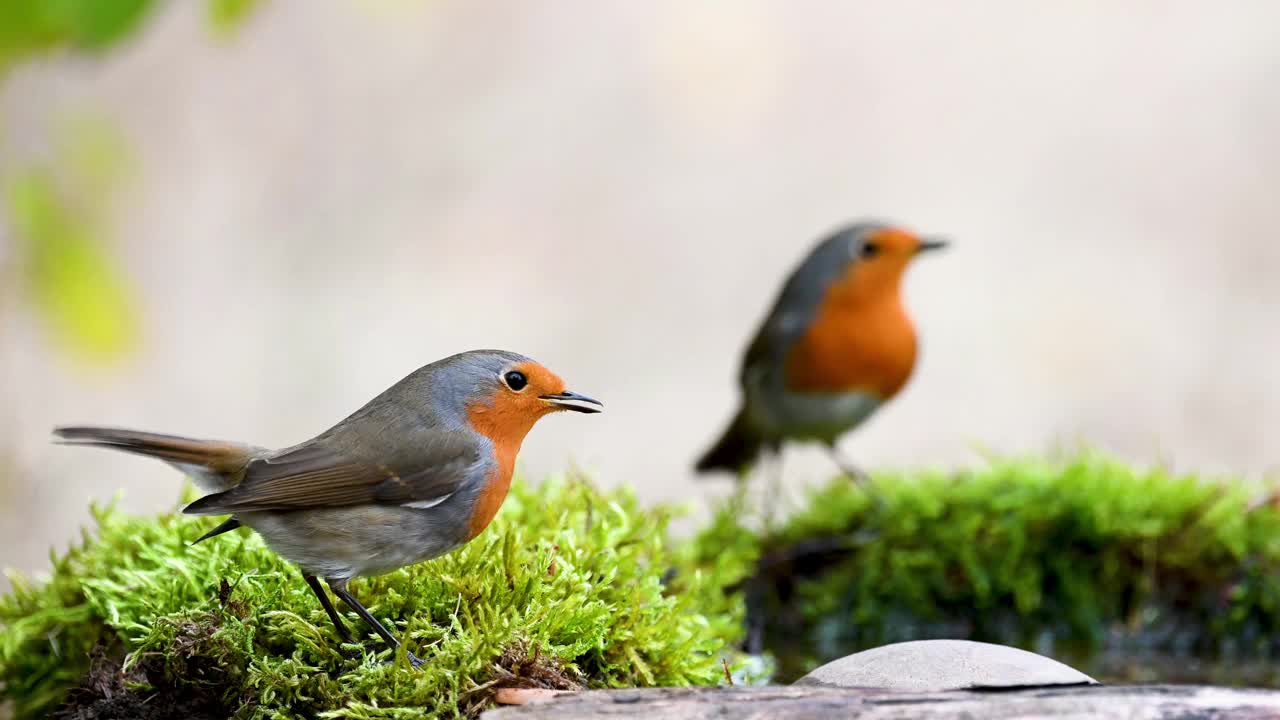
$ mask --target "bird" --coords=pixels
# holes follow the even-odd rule
[[[273,551],[297,566],[345,644],[353,637],[319,582],[322,578],[336,596],[366,623],[395,651],[401,644],[348,590],[348,580],[380,574],[447,554],[477,537],[494,519],[510,488],[517,454],[527,433],[540,418],[557,411],[601,412],[603,403],[568,390],[561,377],[527,356],[500,350],[477,350],[457,354],[420,367],[326,431],[299,444],[275,450],[244,444],[95,426],[66,426],[53,429],[59,444],[102,447],[160,459],[189,475],[204,495],[182,509],[189,515],[231,515],[227,520],[193,542],[198,543],[245,525],[258,533]],[[408,660],[416,669],[424,662],[409,651]]]
[[[741,405],[720,437],[695,463],[696,473],[730,472],[740,478],[764,455],[779,456],[785,441],[822,443],[840,470],[858,482],[864,482],[867,474],[841,457],[836,443],[841,436],[862,424],[905,386],[915,368],[918,346],[915,328],[902,299],[901,287],[904,273],[917,255],[947,247],[948,240],[922,236],[899,226],[875,220],[848,223],[827,233],[792,272],[741,359],[739,378]]]

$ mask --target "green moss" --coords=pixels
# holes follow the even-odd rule
[[[1118,648],[1122,662],[1150,651],[1263,658],[1280,649],[1280,510],[1275,502],[1254,502],[1245,484],[1136,468],[1099,454],[996,460],[974,471],[877,474],[869,492],[842,478],[820,489],[771,533],[752,529],[758,515],[743,494],[729,499],[691,541],[672,544],[666,532],[669,508],[642,509],[628,491],[600,492],[579,481],[554,480],[533,489],[518,484],[492,529],[452,556],[353,584],[353,591],[429,665],[413,672],[368,632],[365,645],[336,647],[332,627],[299,575],[246,530],[190,546],[215,521],[167,513],[145,519],[96,509],[97,529],[65,555],[53,557],[52,578],[38,585],[15,578],[14,592],[0,602],[0,680],[20,717],[42,716],[61,706],[65,717],[119,716],[372,718],[473,715],[489,703],[497,686],[580,687],[710,684],[723,682],[722,657],[734,659],[739,638],[779,657],[777,681],[786,681],[821,661],[887,642],[933,637],[965,637],[1020,646],[1094,668],[1080,657]],[[773,667],[759,660],[735,665],[738,681],[755,681]]]
[[[338,646],[330,623],[296,570],[272,554],[257,536],[245,530],[194,546],[188,543],[213,525],[213,520],[170,513],[140,519],[109,509],[94,509],[98,528],[64,556],[54,556],[51,580],[39,585],[14,577],[14,592],[0,602],[0,676],[20,718],[48,714],[74,685],[92,697],[94,684],[113,683],[143,699],[184,697],[186,716],[377,718],[460,715],[484,708],[496,686],[591,687],[714,684],[722,678],[721,655],[739,633],[741,617],[736,601],[720,592],[725,580],[699,571],[678,572],[679,583],[664,587],[663,578],[677,561],[666,532],[669,509],[641,509],[629,491],[599,492],[580,482],[554,480],[533,489],[517,484],[493,528],[454,554],[384,576],[353,582],[353,591],[429,665],[418,671],[409,669],[404,657],[394,658],[370,632],[365,646]],[[88,672],[93,656],[102,669],[99,678]],[[365,627],[352,615],[351,628]]]
[[[955,472],[878,473],[869,491],[841,477],[811,494],[796,513],[770,534],[748,529],[739,519],[752,516],[741,497],[730,500],[693,544],[694,562],[722,577],[746,577],[737,588],[747,597],[752,628],[781,659],[780,679],[789,679],[828,659],[890,642],[937,637],[958,637],[1010,644],[1083,662],[1103,651],[1180,653],[1199,656],[1264,657],[1280,649],[1280,514],[1273,503],[1250,503],[1250,491],[1242,482],[1173,475],[1159,469],[1138,469],[1094,452],[1050,459],[996,459],[978,470]]]

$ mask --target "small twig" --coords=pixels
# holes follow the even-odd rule
[[[571,691],[537,688],[499,688],[495,694],[495,702],[502,705],[523,705],[544,702],[560,695],[571,694]]]
[[[509,678],[506,677],[499,677],[464,691],[460,693],[460,699],[466,699],[477,693],[482,692],[491,688]],[[506,671],[499,667],[500,670]]]
[[[731,688],[735,685],[729,666],[726,659],[723,656],[721,659],[724,672],[725,678]]]

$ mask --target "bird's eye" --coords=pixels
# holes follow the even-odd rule
[[[878,243],[868,241],[863,243],[859,252],[861,258],[866,259],[872,258],[879,254],[881,248]]]
[[[504,382],[513,391],[518,392],[524,389],[528,385],[527,377],[522,373],[518,371],[508,371],[503,377]]]

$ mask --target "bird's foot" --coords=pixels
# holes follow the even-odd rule
[[[848,461],[833,444],[828,447],[828,452],[833,462],[842,473],[859,485],[865,488],[869,486],[871,479],[868,473],[864,472],[860,467]]]
[[[857,466],[841,467],[843,473],[857,484],[865,488],[870,484],[871,480],[870,475]]]
[[[407,658],[412,668],[419,669],[426,664],[426,661],[414,655],[412,652],[406,651]],[[381,665],[392,665],[396,663],[396,658],[394,656],[382,662]]]
[[[871,479],[870,475],[858,466],[847,463],[838,463],[837,465],[841,473],[857,485],[865,489],[869,487],[871,483]]]

